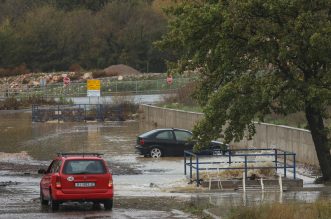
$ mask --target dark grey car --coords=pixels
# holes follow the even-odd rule
[[[191,140],[192,138],[192,132],[182,129],[170,128],[165,129],[155,129],[144,133],[138,136],[137,139],[136,151],[140,154],[145,156],[149,156],[154,158],[158,158],[164,156],[183,156],[185,150],[192,150],[195,143]],[[228,150],[228,146],[220,142],[216,141],[212,141],[210,146],[213,149],[217,149],[223,153],[224,153]],[[201,152],[205,154],[211,154],[214,152],[211,150],[206,151]]]

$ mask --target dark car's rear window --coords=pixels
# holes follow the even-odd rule
[[[106,173],[106,169],[102,161],[103,160],[67,160],[64,165],[63,171],[61,171],[65,174],[102,174]]]
[[[152,130],[144,133],[138,136],[142,138],[149,137],[149,136],[154,134],[155,133],[159,131],[160,130],[155,129],[157,130]]]

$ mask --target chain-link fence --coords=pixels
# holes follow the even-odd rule
[[[103,79],[101,79],[101,96],[108,96],[119,93],[148,94],[171,92],[176,91],[177,89],[194,80],[193,78],[175,78],[172,84],[167,84],[166,79],[147,80],[125,81],[114,81]],[[73,82],[69,85],[64,87],[62,83],[51,84],[41,87],[42,86],[34,87],[29,87],[26,85],[19,88],[11,88],[7,85],[2,85],[0,88],[0,98],[13,97],[22,98],[34,96],[39,96],[45,98],[73,97],[80,97],[87,96],[87,89],[86,82],[80,83]]]

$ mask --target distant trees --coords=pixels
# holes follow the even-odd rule
[[[151,0],[69,0],[1,0],[0,5],[0,69],[11,68],[24,64],[32,71],[49,71],[68,70],[72,64],[79,65],[86,69],[103,68],[113,64],[124,63],[144,72],[163,72],[166,68],[163,59],[164,53],[154,48],[152,42],[160,38],[165,31],[166,25],[166,19],[161,11],[155,9]]]
[[[98,11],[102,9],[109,1],[110,0],[53,0],[52,2],[60,9],[68,10],[85,9],[86,9],[94,11]]]

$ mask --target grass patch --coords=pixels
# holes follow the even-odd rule
[[[193,112],[200,112],[200,113],[202,112],[202,108],[198,106],[189,106],[179,103],[168,103],[164,104],[161,104],[160,107],[164,107],[165,108],[181,110]]]
[[[314,203],[291,203],[281,204],[277,203],[269,204],[265,204],[258,206],[233,208],[227,218],[230,219],[331,219],[331,200],[323,200],[322,201],[318,201]]]

